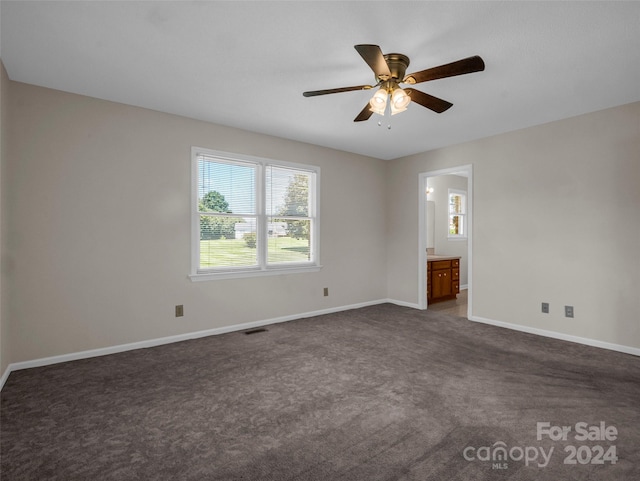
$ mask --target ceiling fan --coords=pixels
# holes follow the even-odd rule
[[[388,102],[392,115],[406,110],[411,100],[437,113],[442,113],[454,104],[412,88],[400,88],[401,83],[411,85],[432,80],[456,76],[484,70],[485,66],[481,57],[473,56],[450,63],[406,75],[405,73],[410,61],[406,55],[395,53],[383,54],[378,45],[363,44],[353,46],[373,71],[375,76],[375,84],[303,92],[303,96],[310,97],[336,93],[379,88],[369,102],[353,121],[358,122],[368,120],[373,113],[385,115]]]

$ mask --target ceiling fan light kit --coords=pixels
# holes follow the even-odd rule
[[[303,96],[308,97],[359,90],[366,90],[380,87],[353,122],[367,121],[373,113],[385,116],[388,104],[392,115],[405,111],[412,101],[417,103],[437,113],[442,113],[454,104],[411,88],[400,88],[401,83],[412,85],[423,82],[481,71],[485,68],[484,62],[481,57],[477,56],[470,57],[447,64],[406,75],[405,73],[410,61],[406,55],[395,53],[383,54],[379,46],[366,44],[355,45],[355,48],[375,74],[375,85],[364,85],[304,92]]]
[[[402,112],[406,110],[411,100],[410,96],[401,88],[397,88],[392,92],[391,97],[391,111],[392,115]]]
[[[369,102],[370,106],[370,110],[375,113],[382,115],[384,115],[386,110],[388,94],[385,90],[381,88],[381,89],[377,91],[373,96]]]

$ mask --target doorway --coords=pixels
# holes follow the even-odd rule
[[[462,166],[432,171],[419,174],[419,283],[419,308],[424,309],[432,308],[446,311],[469,318],[472,313],[472,278],[473,196],[473,173],[472,164]],[[428,305],[427,296],[427,249],[431,255],[460,256],[460,293],[455,300]],[[459,203],[462,195],[464,199],[463,208],[457,210],[449,205],[454,201]]]

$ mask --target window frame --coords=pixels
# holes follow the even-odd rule
[[[450,188],[449,187],[447,197],[447,238],[452,241],[461,240],[466,240],[468,236],[467,235],[467,192],[463,190]],[[463,234],[451,234],[449,229],[451,216],[458,216],[462,223],[462,230]],[[451,204],[451,195],[457,195],[462,197],[462,213],[452,213],[450,208]]]
[[[320,254],[320,168],[309,164],[295,163],[254,156],[226,152],[197,147],[191,147],[191,200],[190,204],[191,222],[191,268],[189,277],[193,281],[201,281],[315,272],[321,270]],[[200,213],[198,207],[198,195],[199,179],[198,158],[202,155],[216,159],[226,163],[243,165],[252,164],[256,167],[256,234],[258,241],[257,266],[250,266],[221,267],[204,269],[200,269]],[[304,219],[311,219],[311,229],[310,238],[312,259],[305,262],[292,262],[269,264],[267,247],[268,235],[268,219],[274,216],[267,213],[266,190],[266,171],[269,166],[312,173],[312,184],[309,189],[310,216]]]

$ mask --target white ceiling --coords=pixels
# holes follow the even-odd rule
[[[70,1],[1,1],[0,54],[11,80],[48,87],[385,159],[394,158],[640,100],[640,2],[302,2]],[[486,71],[418,84],[416,88],[454,103],[453,107],[440,115],[413,103],[406,112],[391,117],[391,131],[386,128],[389,118],[379,127],[377,114],[366,122],[352,122],[371,96],[371,91],[357,91],[304,99],[302,91],[373,83],[373,73],[352,46],[363,43],[379,44],[385,53],[398,52],[411,57],[410,73],[478,54],[485,60]]]

